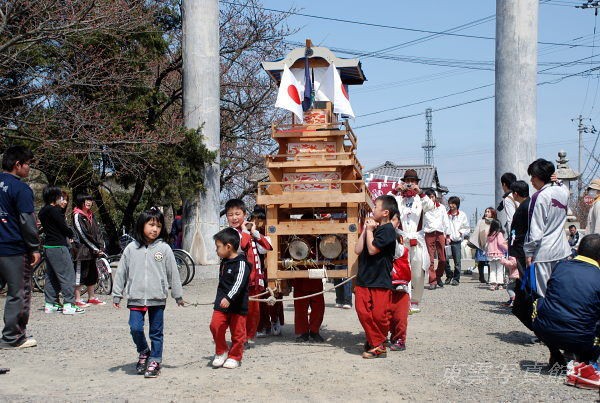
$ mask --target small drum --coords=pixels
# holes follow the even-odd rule
[[[338,257],[342,252],[343,248],[342,243],[338,236],[331,234],[322,236],[319,245],[319,249],[323,257],[330,259],[334,259]]]
[[[307,259],[310,253],[310,246],[306,240],[299,238],[295,238],[289,242],[288,246],[288,250],[291,257],[296,260],[303,260]]]

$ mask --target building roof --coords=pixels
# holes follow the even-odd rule
[[[361,62],[357,59],[338,58],[330,49],[323,47],[311,47],[312,53],[309,57],[309,61],[310,67],[327,67],[332,63],[334,63],[339,72],[343,84],[352,85],[360,85],[367,80],[361,66]],[[261,65],[265,70],[275,81],[279,85],[281,79],[281,75],[285,64],[290,68],[304,68],[305,51],[306,47],[300,47],[289,52],[284,58],[268,62],[262,62]]]
[[[369,181],[373,179],[387,179],[390,181],[399,181],[404,176],[404,172],[409,169],[414,169],[420,179],[420,183],[419,184],[421,189],[427,189],[429,188],[442,193],[447,193],[449,192],[448,188],[440,184],[436,166],[429,165],[397,165],[387,160],[385,163],[373,168],[365,170],[364,175],[367,179]]]

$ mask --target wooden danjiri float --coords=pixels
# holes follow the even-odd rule
[[[356,274],[358,261],[354,249],[364,217],[373,209],[373,202],[363,179],[362,166],[357,159],[357,138],[347,119],[341,120],[341,114],[353,115],[347,93],[347,85],[361,85],[366,79],[358,59],[339,59],[327,48],[312,46],[308,39],[305,47],[292,50],[284,59],[272,62],[263,62],[262,66],[280,87],[276,106],[293,111],[291,125],[272,125],[272,136],[279,146],[279,153],[265,157],[270,181],[258,183],[257,203],[266,206],[267,214],[266,230],[274,249],[267,254],[266,263],[270,288],[287,295],[289,291],[288,280],[296,278],[345,278]]]

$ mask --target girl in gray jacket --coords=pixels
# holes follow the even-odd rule
[[[129,322],[131,334],[139,355],[136,367],[138,374],[143,374],[147,378],[153,378],[159,375],[161,367],[163,344],[163,318],[169,287],[171,287],[171,294],[179,306],[183,306],[182,286],[174,255],[170,247],[165,241],[167,237],[167,232],[163,215],[158,208],[153,207],[149,210],[144,212],[138,217],[135,228],[134,237],[135,241],[130,243],[125,249],[118,266],[112,295],[114,308],[119,308],[124,293],[128,296],[127,306],[130,310]],[[144,333],[144,318],[147,311],[149,319],[149,335],[151,343],[150,349]]]

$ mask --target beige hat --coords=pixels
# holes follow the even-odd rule
[[[588,189],[592,189],[599,190],[600,192],[600,178],[595,178],[597,179],[592,180],[590,184],[588,185]]]

